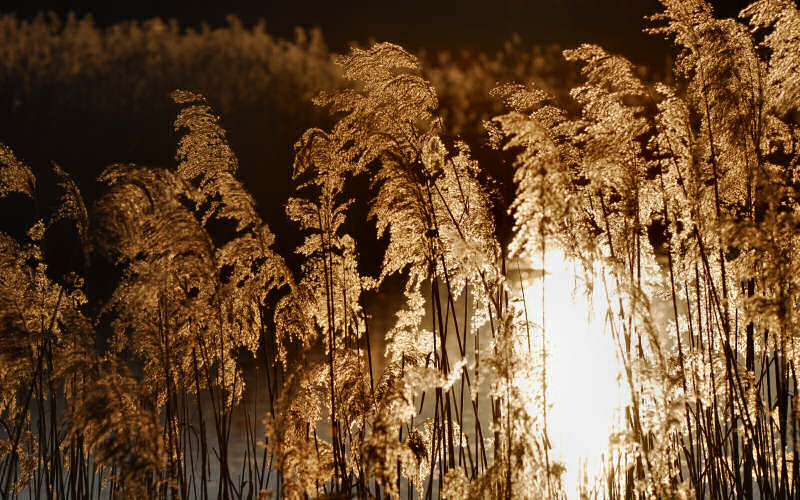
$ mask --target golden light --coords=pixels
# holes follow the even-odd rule
[[[607,306],[600,286],[596,286],[592,294],[587,296],[580,278],[581,274],[559,251],[548,251],[545,256],[545,273],[526,279],[523,275],[522,284],[529,321],[538,326],[544,325],[544,336],[548,359],[546,365],[547,375],[548,433],[552,446],[551,457],[567,467],[561,479],[569,498],[578,498],[581,480],[590,484],[601,471],[601,457],[607,454],[609,437],[620,421],[620,409],[628,398],[624,385],[618,382],[619,366],[613,342],[605,328]],[[529,267],[541,269],[541,261]]]

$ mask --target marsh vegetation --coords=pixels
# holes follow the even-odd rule
[[[259,27],[184,32],[168,23],[128,24],[101,31],[86,21],[0,19],[0,68],[9,117],[57,88],[73,91],[68,100],[114,116],[125,107],[133,116],[145,109],[173,110],[174,164],[157,159],[162,144],[143,144],[153,165],[134,162],[135,146],[97,173],[106,143],[77,181],[56,163],[30,167],[10,144],[0,147],[0,197],[7,217],[0,238],[0,495],[4,498],[609,498],[797,498],[800,494],[800,399],[797,382],[800,274],[800,12],[791,0],[757,0],[734,19],[718,19],[704,0],[662,0],[663,10],[648,20],[648,30],[675,43],[675,65],[666,75],[642,69],[594,44],[557,52],[550,47],[524,51],[516,40],[495,56],[415,55],[396,44],[378,43],[331,55],[318,35],[299,32],[294,42],[275,41]],[[287,120],[262,141],[274,145],[297,129],[288,169],[289,199],[253,197],[265,187],[251,186],[224,126],[225,112],[258,105]],[[22,149],[63,137],[28,118]],[[601,449],[569,448],[569,431],[592,440]],[[127,67],[143,68],[140,79],[120,78]],[[581,469],[572,453],[597,455]]]

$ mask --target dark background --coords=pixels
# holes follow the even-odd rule
[[[659,10],[660,4],[657,0],[528,0],[463,1],[409,0],[394,2],[355,0],[200,2],[161,2],[154,0],[123,2],[80,3],[70,2],[30,2],[2,5],[0,12],[15,12],[19,17],[30,18],[40,11],[51,10],[62,15],[73,11],[80,17],[90,13],[99,26],[106,26],[126,19],[175,18],[184,26],[197,26],[205,22],[212,26],[224,25],[226,15],[235,14],[247,25],[265,18],[269,33],[288,38],[296,26],[321,28],[331,49],[343,50],[349,41],[365,42],[371,37],[401,44],[413,50],[422,48],[437,49],[473,48],[491,50],[498,48],[513,33],[518,33],[525,42],[558,42],[568,45],[592,41],[643,63],[656,54],[659,61],[669,46],[657,38],[642,33],[643,17]],[[713,3],[719,16],[734,16],[750,2],[743,0],[718,0]]]

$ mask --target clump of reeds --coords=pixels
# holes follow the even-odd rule
[[[574,102],[563,110],[548,93],[527,84],[503,84],[491,93],[509,111],[487,122],[488,144],[510,159],[515,173],[514,238],[507,249],[497,227],[495,199],[466,143],[448,138],[435,87],[423,78],[418,59],[398,46],[383,42],[336,59],[348,86],[319,95],[315,101],[332,114],[330,129],[310,129],[297,141],[287,216],[304,235],[293,256],[280,256],[273,248],[275,239],[237,175],[239,164],[211,107],[200,94],[177,90],[179,144],[176,169],[113,164],[99,177],[104,192],[88,211],[75,181],[54,166],[60,197],[55,214],[39,214],[23,236],[0,235],[0,493],[5,497],[253,498],[257,495],[296,498],[563,498],[562,466],[550,457],[548,410],[558,397],[547,386],[548,320],[531,317],[514,289],[507,263],[512,254],[546,266],[547,249],[558,247],[581,265],[590,285],[602,288],[608,305],[606,319],[630,394],[623,429],[611,439],[606,471],[582,495],[609,498],[790,498],[799,495],[796,354],[798,186],[796,169],[800,161],[800,78],[797,74],[800,13],[788,0],[759,0],[742,12],[742,20],[718,20],[704,1],[665,1],[659,29],[680,47],[674,85],[644,83],[631,63],[592,44],[565,52],[566,60],[580,64],[584,82],[570,92]],[[26,199],[38,210],[36,175],[5,146],[0,149],[0,197]],[[365,299],[399,276],[404,280],[403,301],[392,328],[374,333]],[[61,224],[75,234],[77,262],[64,277],[48,267],[45,256],[49,233]],[[117,273],[109,296],[91,305],[80,270],[99,258]],[[369,235],[356,227],[373,224],[387,246],[376,276],[365,272],[359,249]],[[249,407],[247,394],[267,400],[266,416]],[[244,457],[230,453],[236,440],[244,443]],[[656,308],[670,310],[668,321],[657,320]],[[386,351],[375,352],[378,337]]]
[[[760,1],[743,10],[741,17],[750,23],[715,19],[707,2],[664,2],[665,11],[653,18],[666,24],[652,31],[672,37],[681,52],[676,64],[677,89],[663,84],[648,85],[638,79],[627,61],[590,44],[565,53],[568,59],[580,62],[587,82],[571,92],[582,112],[573,118],[551,106],[543,93],[523,87],[503,87],[500,91],[515,111],[496,120],[508,147],[522,147],[517,174],[521,191],[516,203],[518,247],[532,254],[541,238],[543,224],[557,237],[570,236],[566,246],[575,258],[602,263],[602,284],[609,298],[609,319],[631,395],[626,428],[614,445],[622,460],[608,472],[607,482],[595,495],[611,497],[793,497],[799,488],[795,464],[797,417],[792,398],[796,388],[792,325],[796,308],[794,262],[797,147],[797,77],[787,66],[795,58],[800,18],[792,2]],[[672,319],[667,325],[654,323],[654,302],[669,303]],[[552,191],[564,194],[554,201]]]

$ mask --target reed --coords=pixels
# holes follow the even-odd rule
[[[240,178],[240,166],[218,117],[202,94],[175,90],[177,151],[172,169],[115,163],[100,174],[101,194],[89,209],[71,176],[54,164],[58,203],[53,213],[46,213],[35,173],[6,146],[0,147],[0,198],[29,205],[35,215],[25,234],[0,236],[0,495],[5,498],[556,498],[565,498],[564,465],[555,460],[548,430],[558,395],[549,384],[550,342],[556,332],[545,306],[549,249],[558,249],[574,262],[586,285],[602,291],[608,341],[614,343],[628,394],[622,427],[610,437],[602,474],[580,483],[584,498],[795,498],[799,493],[796,353],[798,186],[795,171],[800,161],[799,13],[792,1],[758,0],[737,19],[717,19],[704,0],[664,0],[651,32],[668,36],[680,51],[669,84],[647,81],[629,61],[592,44],[564,52],[565,60],[580,67],[581,79],[567,103],[531,82],[499,84],[489,95],[501,113],[486,121],[482,149],[494,152],[514,174],[512,186],[494,186],[470,145],[452,137],[449,116],[419,59],[398,45],[381,42],[334,58],[344,83],[319,94],[314,103],[330,115],[329,127],[308,129],[296,143],[286,217],[303,237],[291,254],[283,254]],[[510,263],[522,258],[542,269],[542,315],[532,314]],[[403,294],[391,327],[377,330],[369,298],[388,294],[398,280]],[[50,267],[46,255],[53,233],[66,230],[73,235],[68,273]],[[114,274],[107,297],[91,293],[90,268],[101,261]],[[377,242],[384,246],[379,266],[365,258]],[[504,211],[503,190],[515,192],[508,215]],[[504,216],[513,218],[513,236],[508,239]]]

